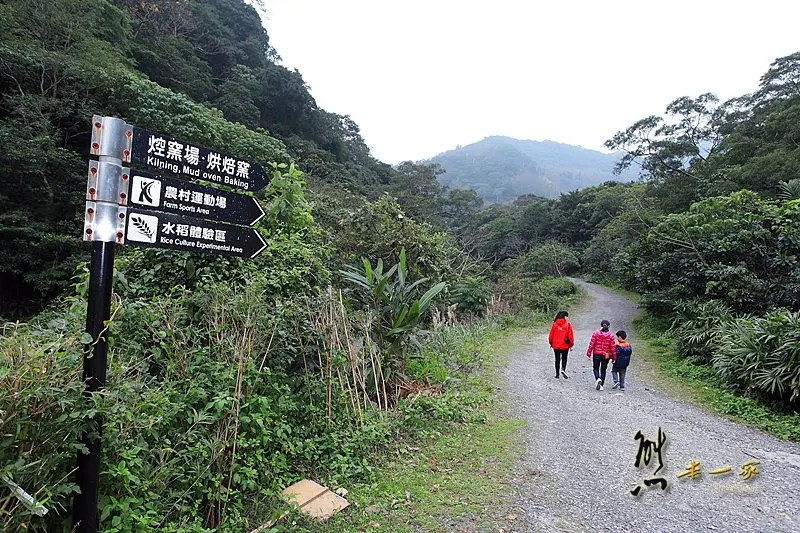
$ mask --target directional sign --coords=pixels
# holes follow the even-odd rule
[[[128,208],[126,229],[123,243],[139,246],[170,249],[181,251],[215,253],[252,258],[259,254],[267,245],[257,230],[250,228],[177,215],[144,210],[136,208]]]
[[[154,175],[136,170],[131,170],[130,191],[130,204],[137,207],[180,214],[184,214],[236,224],[253,225],[265,215],[259,203],[253,197],[175,179]]]
[[[255,192],[264,188],[269,181],[262,166],[228,155],[224,154],[158,133],[134,126],[130,126],[126,133],[132,136],[130,159],[133,163],[141,164],[194,180],[203,180],[246,191]]]
[[[211,218],[252,225],[264,215],[258,203],[251,197],[137,171],[131,172],[127,165],[132,162],[165,170],[193,181],[202,180],[252,192],[262,189],[268,181],[263,168],[255,164],[130,125],[120,118],[94,115],[92,119],[90,154],[100,159],[89,161],[83,239],[92,242],[92,256],[89,273],[86,335],[91,341],[84,343],[83,371],[84,397],[89,400],[104,387],[107,373],[108,323],[110,316],[115,244],[125,244],[182,251],[213,253],[253,258],[267,247],[257,229],[202,219]],[[73,523],[78,533],[95,533],[98,522],[99,481],[101,436],[87,429],[81,432],[81,441],[87,453],[78,455],[76,481],[78,488],[73,507]],[[99,416],[91,416],[89,426],[103,426]],[[198,217],[186,217],[181,213],[190,213]]]

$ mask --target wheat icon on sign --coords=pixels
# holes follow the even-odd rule
[[[153,239],[154,235],[153,236],[153,231],[149,226],[143,219],[134,216],[131,217],[131,221],[137,230],[141,233],[146,236],[150,239]]]

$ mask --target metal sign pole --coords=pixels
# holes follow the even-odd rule
[[[85,384],[84,396],[89,403],[92,399],[93,393],[104,388],[106,379],[107,357],[107,333],[106,324],[110,317],[114,254],[115,242],[93,242],[89,282],[87,321],[87,332],[92,336],[93,342],[85,348],[83,362],[83,377]],[[87,455],[79,451],[77,463],[77,483],[81,493],[75,496],[73,515],[73,525],[76,532],[87,533],[98,531],[98,506],[101,440],[103,420],[99,415],[91,419],[87,431],[81,440],[88,450]]]
[[[83,361],[84,396],[89,404],[94,394],[105,387],[107,366],[108,338],[107,325],[110,317],[115,244],[122,241],[123,235],[119,228],[124,228],[126,209],[119,204],[125,205],[128,192],[129,171],[121,166],[125,157],[127,126],[124,121],[109,117],[96,117],[93,121],[92,152],[99,156],[99,163],[89,166],[89,184],[87,188],[87,197],[84,239],[92,241],[92,257],[90,266],[86,331],[91,335],[92,341],[85,346]],[[89,453],[78,452],[76,481],[81,493],[75,495],[73,511],[73,530],[82,533],[95,533],[99,528],[98,510],[101,440],[103,421],[102,416],[96,415],[89,420],[88,427],[81,438]]]

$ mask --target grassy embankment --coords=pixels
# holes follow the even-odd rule
[[[521,450],[520,430],[525,424],[508,413],[507,400],[500,386],[507,353],[520,344],[533,327],[544,327],[550,320],[550,315],[538,314],[510,320],[484,322],[477,325],[455,327],[429,344],[416,371],[433,374],[448,372],[450,384],[439,397],[419,396],[419,429],[408,437],[400,439],[379,467],[375,482],[347,487],[350,507],[323,524],[318,524],[296,513],[282,520],[280,527],[295,530],[330,532],[357,531],[437,531],[467,528],[496,530],[503,526],[512,526],[516,517],[513,509],[512,486],[506,482],[515,457]]]
[[[519,326],[504,328],[500,323],[488,323],[478,328],[474,326],[458,328],[457,350],[466,356],[475,358],[476,373],[452,385],[438,398],[419,396],[414,402],[419,404],[420,428],[399,440],[393,450],[380,462],[373,482],[347,487],[350,507],[321,525],[296,513],[280,522],[288,529],[328,532],[353,531],[394,531],[441,530],[449,525],[470,522],[479,527],[498,522],[504,515],[502,500],[512,489],[503,481],[520,443],[516,433],[524,424],[510,416],[505,407],[505,399],[496,387],[505,361],[504,353],[512,347],[524,330]]]

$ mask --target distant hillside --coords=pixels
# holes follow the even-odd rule
[[[440,165],[446,172],[439,177],[440,183],[452,188],[472,188],[488,202],[508,202],[521,195],[530,194],[546,197],[557,197],[560,193],[601,183],[608,180],[631,181],[637,178],[636,169],[628,170],[620,176],[614,176],[611,171],[620,156],[551,141],[520,140],[501,136],[492,136],[475,143],[437,155],[428,161]]]

